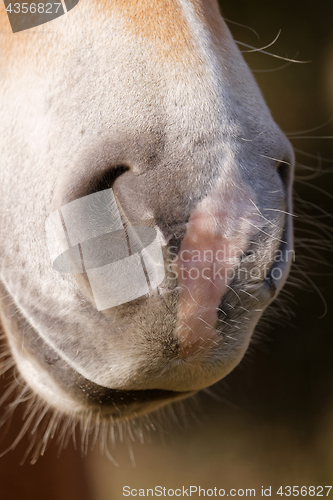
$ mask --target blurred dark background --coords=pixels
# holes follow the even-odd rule
[[[168,425],[163,422],[157,423],[160,431],[153,433],[145,444],[132,443],[136,464],[133,468],[127,444],[119,445],[113,454],[121,466],[117,469],[95,452],[84,462],[71,450],[65,451],[57,461],[53,448],[34,466],[16,467],[13,453],[0,460],[0,468],[5,466],[15,474],[32,478],[23,498],[65,498],[53,484],[43,497],[42,478],[48,477],[48,461],[57,475],[56,482],[64,485],[69,478],[81,477],[90,483],[93,498],[97,500],[122,499],[122,487],[145,488],[160,485],[170,488],[193,485],[209,488],[254,488],[302,485],[330,485],[333,480],[333,317],[332,252],[328,245],[332,242],[333,140],[326,138],[333,135],[333,1],[281,0],[277,2],[238,0],[220,1],[224,18],[250,28],[227,23],[236,41],[259,48],[270,44],[281,30],[279,38],[267,51],[281,56],[310,62],[305,64],[289,63],[258,52],[244,54],[262,90],[274,118],[291,140],[296,152],[297,165],[295,189],[296,233],[296,261],[289,284],[281,297],[281,304],[273,310],[259,327],[259,334],[240,366],[208,394],[203,393],[184,407],[188,416],[178,424],[172,416]],[[80,489],[72,489],[71,498],[84,498]],[[86,468],[85,479],[79,469],[82,465]],[[7,498],[22,498],[17,494]],[[241,45],[240,50],[250,50]]]

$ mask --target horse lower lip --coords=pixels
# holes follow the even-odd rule
[[[86,394],[88,402],[92,404],[101,405],[104,407],[116,407],[120,410],[127,407],[128,405],[140,407],[142,405],[162,401],[169,401],[183,398],[192,394],[192,392],[180,392],[155,389],[143,390],[132,390],[126,391],[110,389],[99,386],[85,379],[79,386],[80,390]]]

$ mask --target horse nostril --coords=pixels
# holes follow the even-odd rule
[[[54,270],[63,273],[71,273],[84,276],[84,281],[77,275],[77,281],[86,288],[86,281],[90,283],[89,297],[94,299],[94,304],[99,311],[113,308],[147,295],[161,284],[165,276],[164,262],[160,239],[156,229],[148,224],[144,217],[146,210],[144,200],[140,199],[141,191],[139,182],[129,167],[121,165],[108,171],[89,184],[90,192],[64,205],[58,210],[52,212],[46,221],[45,226],[48,246]]]
[[[118,178],[130,170],[130,167],[123,165],[119,165],[110,168],[105,172],[103,172],[100,176],[95,178],[91,183],[89,187],[89,194],[107,189],[112,188]]]

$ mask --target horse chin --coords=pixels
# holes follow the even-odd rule
[[[11,353],[16,366],[17,373],[15,377],[19,385],[25,386],[40,398],[41,403],[48,408],[79,419],[90,414],[92,418],[104,418],[113,422],[149,413],[169,403],[180,400],[192,395],[197,391],[176,391],[159,389],[135,390],[126,390],[112,389],[93,383],[74,370],[54,351],[45,343],[22,315],[17,312],[13,315],[14,309],[7,305],[6,309],[2,307],[1,312],[1,319],[7,335],[7,341],[10,345]],[[22,338],[22,332],[30,332],[26,337]]]

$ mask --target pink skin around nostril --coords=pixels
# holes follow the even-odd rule
[[[240,251],[223,236],[219,222],[213,214],[197,209],[191,216],[187,226],[187,232],[182,242],[179,254],[172,264],[172,270],[177,277],[180,290],[179,296],[176,332],[181,347],[186,353],[188,348],[198,343],[207,345],[217,340],[216,325],[219,305],[222,297],[227,291],[234,269],[238,262]]]

